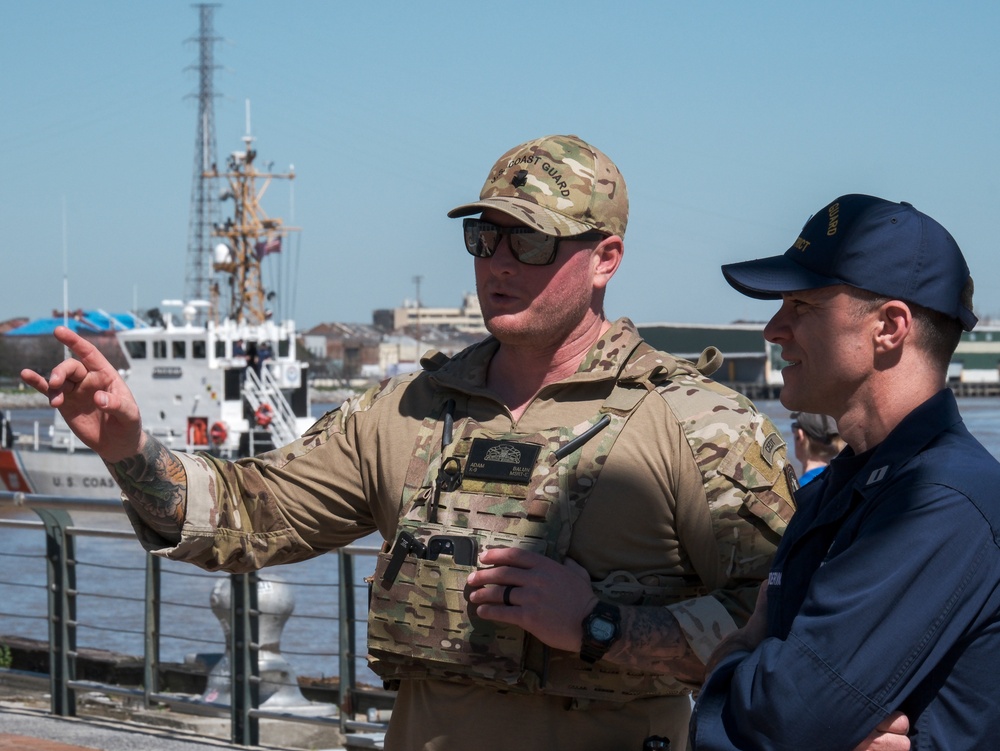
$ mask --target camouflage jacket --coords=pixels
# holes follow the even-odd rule
[[[465,414],[464,401],[445,385],[450,375],[442,373],[439,401],[428,414],[410,460],[398,541],[390,552],[382,552],[372,583],[369,644],[379,675],[399,679],[441,678],[531,693],[539,692],[614,702],[688,691],[670,677],[609,664],[589,665],[574,654],[553,653],[518,628],[479,619],[464,597],[465,581],[475,566],[473,550],[517,545],[562,561],[572,538],[573,526],[586,511],[591,491],[601,485],[602,472],[621,432],[647,397],[667,400],[702,468],[708,504],[717,528],[730,530],[737,564],[724,577],[742,578],[773,551],[767,535],[748,535],[739,513],[752,507],[770,531],[780,531],[785,519],[760,503],[783,470],[780,456],[764,455],[781,447],[777,434],[767,431],[766,418],[752,417],[756,440],[720,455],[730,444],[729,431],[746,423],[745,408],[723,409],[720,389],[691,364],[658,352],[636,338],[621,337],[614,388],[599,409],[575,426],[558,425],[533,433],[487,431]],[[709,592],[724,583],[723,575],[681,576],[656,568],[642,571],[618,571],[592,584],[598,596],[624,604],[677,607],[676,617],[710,619],[717,605]],[[466,352],[449,361],[427,363],[428,370],[459,371]],[[696,555],[716,548],[716,537],[689,541]],[[770,504],[780,510],[784,501],[772,495]],[[706,649],[715,644],[714,635],[706,635]],[[470,552],[454,556],[456,544]]]
[[[188,476],[188,512],[180,544],[172,546],[141,526],[138,531],[146,547],[166,557],[194,562],[208,569],[246,570],[310,557],[339,547],[377,530],[387,542],[396,538],[410,458],[418,442],[423,420],[439,402],[442,389],[454,394],[467,415],[489,431],[528,434],[560,426],[575,426],[595,416],[608,398],[630,353],[640,340],[632,323],[622,318],[602,337],[572,376],[542,389],[515,424],[508,410],[485,385],[488,364],[499,343],[490,337],[436,369],[390,379],[324,416],[296,442],[261,456],[229,464],[205,455],[180,455]],[[792,511],[789,466],[776,429],[744,397],[701,376],[688,375],[661,385],[643,401],[620,434],[567,544],[565,553],[587,569],[607,600],[615,600],[645,584],[686,585],[692,595],[667,604],[696,653],[705,661],[718,640],[741,624],[752,611],[759,583],[766,577],[774,547]],[[683,424],[677,417],[681,400]]]

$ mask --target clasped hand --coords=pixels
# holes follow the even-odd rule
[[[581,622],[599,600],[592,591],[589,574],[584,568],[569,558],[560,563],[534,552],[517,548],[497,548],[484,551],[478,559],[483,567],[467,577],[470,588],[468,599],[475,606],[478,617],[519,626],[550,647],[569,652],[579,652],[582,640]]]

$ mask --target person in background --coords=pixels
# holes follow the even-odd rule
[[[692,723],[692,744],[699,751],[786,749],[840,751],[873,741],[880,748],[980,751],[997,747],[1000,730],[1000,503],[1000,464],[967,430],[947,381],[948,366],[963,332],[975,327],[972,278],[959,246],[943,226],[910,205],[854,193],[840,197],[816,212],[784,255],[722,266],[726,280],[737,290],[752,297],[782,301],[764,330],[765,338],[781,347],[783,386],[779,399],[786,408],[832,416],[848,446],[818,478],[796,492],[798,509],[785,534],[751,621],[716,649],[712,671],[698,699]]]
[[[211,456],[173,453],[143,430],[138,408],[117,372],[86,342],[63,328],[56,335],[80,358],[59,364],[47,379],[25,370],[23,380],[49,397],[84,442],[104,458],[123,489],[123,503],[143,545],[157,555],[238,572],[302,560],[340,547],[377,530],[386,542],[372,581],[368,639],[373,669],[398,690],[386,739],[386,749],[533,751],[639,749],[648,735],[668,736],[676,751],[685,748],[692,690],[704,679],[705,662],[721,638],[748,618],[780,536],[792,514],[793,472],[777,428],[744,397],[705,377],[721,360],[712,350],[696,365],[651,348],[628,319],[607,320],[604,294],[622,260],[629,202],[623,177],[608,156],[576,136],[554,135],[528,141],[506,152],[490,171],[478,198],[449,213],[463,219],[464,245],[472,260],[481,307],[490,337],[451,358],[429,353],[421,371],[387,380],[323,417],[300,440],[267,454],[230,463]],[[448,160],[426,173],[434,185],[451,187]]]
[[[270,342],[267,340],[263,340],[260,344],[257,354],[256,371],[259,376],[265,367],[265,362],[273,357],[273,351]]]
[[[829,415],[801,412],[791,412],[792,419],[793,447],[795,457],[802,467],[802,472],[799,478],[799,486],[804,486],[821,473],[832,459],[842,450],[845,444],[839,435],[836,423]]]
[[[258,346],[255,341],[250,341],[245,346],[246,367],[252,369],[255,373],[259,375],[260,361],[259,362]]]

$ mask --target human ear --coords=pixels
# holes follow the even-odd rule
[[[891,300],[880,306],[875,334],[876,351],[887,352],[897,349],[911,333],[913,328],[912,312],[905,302],[898,300]]]
[[[600,288],[605,287],[620,265],[623,254],[623,241],[619,236],[613,235],[601,241],[594,250],[593,256],[595,264],[594,285]]]

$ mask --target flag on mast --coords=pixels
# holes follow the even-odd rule
[[[281,236],[279,235],[257,242],[254,247],[258,261],[272,253],[276,253],[281,251]]]

